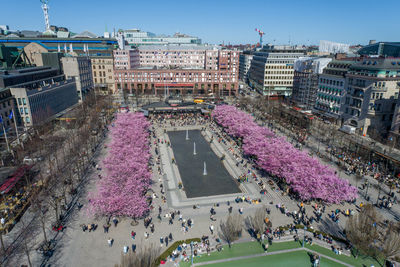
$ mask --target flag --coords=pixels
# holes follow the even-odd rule
[[[11,110],[9,115],[8,118],[11,119],[13,118],[13,111]]]
[[[0,123],[3,123],[3,119],[1,114],[0,117]]]

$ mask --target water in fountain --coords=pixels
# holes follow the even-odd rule
[[[203,175],[207,175],[206,164],[206,162],[204,162],[204,166]]]

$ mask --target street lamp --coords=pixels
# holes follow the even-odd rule
[[[370,184],[368,180],[367,180],[366,184],[367,183],[366,187],[367,186],[365,195],[365,199],[367,199],[368,192],[369,186]]]
[[[191,250],[191,266],[193,266],[193,244],[194,244],[192,240],[190,244]]]
[[[304,247],[305,241],[305,236],[307,228],[308,227],[304,226],[304,231],[303,240],[302,247]]]

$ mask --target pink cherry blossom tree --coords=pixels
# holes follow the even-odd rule
[[[245,154],[256,157],[258,166],[272,175],[284,180],[290,187],[292,191],[297,193],[302,200],[308,200],[317,199],[325,201],[329,203],[338,203],[342,201],[351,201],[357,197],[357,189],[349,184],[349,182],[338,177],[333,169],[320,163],[317,159],[311,157],[305,152],[300,151],[295,148],[282,137],[277,137],[270,129],[259,126],[254,120],[252,116],[229,105],[216,106],[213,112],[213,117],[217,123],[223,127],[228,134],[243,140],[242,150]]]
[[[103,162],[105,167],[107,176],[98,181],[97,188],[97,192],[89,195],[89,201],[91,205],[91,212],[101,215],[113,215],[134,217],[135,218],[143,216],[149,209],[145,194],[149,187],[151,179],[151,169],[149,166],[150,155],[149,142],[149,123],[142,113],[119,113],[111,130],[111,143],[109,147],[108,155]]]

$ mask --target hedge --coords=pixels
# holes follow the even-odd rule
[[[184,243],[189,244],[192,242],[201,242],[201,239],[199,238],[191,238],[193,239],[181,240],[175,242],[162,253],[156,260],[156,266],[159,266],[161,261],[161,260],[165,259],[180,245]]]

